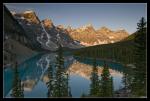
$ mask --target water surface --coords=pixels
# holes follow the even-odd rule
[[[48,92],[52,92],[48,90],[48,82],[52,79],[49,75],[49,66],[51,66],[52,72],[51,76],[52,75],[53,75],[57,72],[56,67],[57,59],[55,58],[59,55],[56,53],[51,53],[47,54],[43,54],[37,55],[27,60],[18,66],[19,76],[19,77],[21,80],[21,84],[23,84],[23,93],[25,98],[39,97],[40,98],[47,98],[48,96]],[[68,74],[66,84],[69,89],[68,91],[70,92],[72,97],[81,97],[82,94],[84,94],[88,95],[90,92],[91,78],[90,80],[93,67],[93,59],[85,58],[84,59],[77,57],[72,56],[74,55],[69,54],[65,54],[64,56],[63,54],[64,60],[64,71]],[[124,87],[124,84],[122,83],[123,73],[123,69],[124,67],[120,64],[111,62],[107,62],[107,63],[111,77],[113,77],[113,90],[114,92]],[[7,67],[9,68],[4,69],[3,73],[4,75],[4,97],[11,97],[12,89],[13,85],[13,81],[14,73],[12,68],[11,67]],[[98,75],[101,76],[104,64],[104,61],[96,59],[96,64],[98,68]]]

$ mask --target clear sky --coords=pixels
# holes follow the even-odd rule
[[[20,4],[16,3],[5,3],[6,7],[8,7],[9,10],[21,12],[29,9],[35,11],[35,12],[41,21],[42,20],[46,18],[50,18],[56,26],[61,24],[65,26],[71,25],[70,26],[73,28],[77,28],[88,24],[92,24],[95,29],[97,29],[103,26],[105,26],[113,30],[118,30],[116,29],[124,28],[127,32],[131,33],[135,32],[137,27],[137,23],[140,19],[141,17],[145,17],[147,21],[147,4],[145,3],[36,3],[38,4],[32,3],[28,4],[30,3],[24,4],[26,3]]]

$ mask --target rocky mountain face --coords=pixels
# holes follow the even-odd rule
[[[128,34],[125,30],[121,30],[113,31],[105,27],[103,27],[97,30],[95,30],[91,24],[75,29],[74,29],[70,26],[69,26],[66,28],[62,25],[55,26],[52,21],[48,18],[44,19],[45,20],[40,21],[35,12],[31,10],[28,10],[20,13],[12,12],[11,13],[16,21],[22,28],[24,30],[25,34],[24,34],[30,42],[32,46],[32,48],[40,50],[46,50],[55,51],[59,48],[58,47],[60,43],[62,47],[66,47],[68,48],[75,49],[87,46],[97,45],[102,44],[113,43],[121,40],[128,36]]]
[[[13,18],[13,17],[7,8],[4,5],[4,29],[3,36],[4,34],[3,41],[4,45],[3,49],[4,59],[4,66],[9,64],[10,65],[17,60],[18,64],[19,63],[30,57],[35,53],[37,53],[33,50],[38,50],[32,43],[32,41],[27,37],[25,32],[21,25]],[[21,56],[25,58],[24,59],[20,58]]]
[[[91,46],[95,45],[104,44],[113,43],[121,40],[129,36],[128,32],[127,32],[123,29],[115,31],[113,31],[109,29],[106,27],[101,27],[100,29],[96,30],[95,30],[91,24],[75,29],[70,28],[72,27],[67,27],[66,29],[69,33],[70,36],[75,40],[81,41],[80,42],[81,44],[85,46]]]
[[[39,19],[35,13],[34,11],[29,10],[21,13],[14,13],[12,14],[14,17],[16,19],[26,32],[26,33],[30,40],[31,39],[33,44],[37,47],[39,47],[46,50],[54,51],[58,49],[58,45],[60,44],[63,46],[61,47],[74,48],[79,48],[82,46],[79,44],[74,42],[74,40],[67,34],[68,32],[60,26],[55,26],[51,20],[47,18],[41,21]]]
[[[42,21],[42,22],[45,27],[46,28],[50,29],[54,28],[53,22],[49,19],[46,19]]]

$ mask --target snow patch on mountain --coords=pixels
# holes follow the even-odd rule
[[[22,16],[20,19],[24,20],[25,18]]]
[[[26,10],[28,11],[23,12],[24,14],[29,13],[33,13],[35,11],[30,10]]]
[[[58,39],[60,39],[59,31],[56,36],[57,36]]]
[[[48,40],[46,43],[46,44],[49,48],[48,44],[50,41],[51,36],[50,38],[50,36],[45,29],[42,23],[41,24],[42,28],[45,33],[46,33]]]
[[[51,37],[47,32],[44,27],[43,23],[41,23],[42,29],[45,33],[48,39],[46,43],[46,45],[50,51],[51,50],[56,50],[58,47],[55,43],[50,40]],[[43,38],[43,35],[42,36]],[[52,48],[53,46],[53,49]]]
[[[80,42],[82,46],[83,45],[86,46],[90,46],[92,45],[84,42]]]
[[[41,41],[41,37],[37,37],[37,41],[42,45],[43,45],[45,44]]]
[[[75,40],[74,39],[74,43],[78,45],[80,45],[80,42],[79,42]]]
[[[103,41],[98,40],[98,44],[107,44],[109,42],[105,40]]]

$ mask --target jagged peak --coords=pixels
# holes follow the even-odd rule
[[[53,23],[51,19],[47,18],[41,21],[45,24],[53,25]]]
[[[71,28],[72,29],[71,25],[68,25],[67,28]]]
[[[112,32],[112,30],[105,26],[100,27],[102,28],[97,29],[98,33],[99,31],[102,32]]]
[[[49,18],[47,18],[41,21],[45,22],[43,21],[47,22],[51,22],[53,21]]]
[[[108,27],[104,26],[103,26],[99,29],[104,30],[110,30]]]
[[[126,33],[128,35],[130,34],[124,29],[122,28],[117,30],[114,32],[121,33]]]
[[[44,26],[49,28],[53,26],[54,26],[52,20],[48,18],[47,18],[43,20],[42,19],[42,24],[43,22]]]
[[[90,28],[94,29],[92,24],[89,24],[85,25],[81,27],[80,27],[77,29],[85,30],[89,28]]]
[[[62,29],[65,28],[64,25],[57,25],[57,27]]]
[[[68,30],[72,30],[73,28],[69,25],[65,28]]]
[[[39,22],[40,24],[40,21],[36,14],[33,10],[27,10],[22,13],[20,13],[22,17],[23,16],[27,21],[38,24]]]

